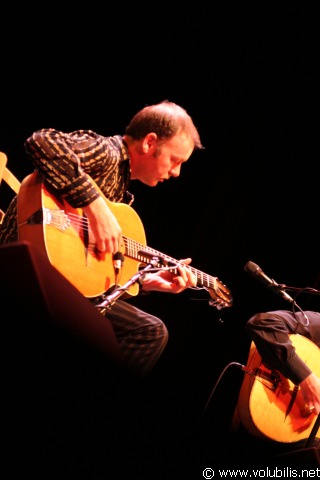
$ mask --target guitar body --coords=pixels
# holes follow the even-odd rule
[[[83,214],[81,209],[74,209],[67,203],[59,200],[49,192],[39,175],[34,173],[25,178],[22,182],[18,198],[18,226],[19,240],[25,240],[36,245],[41,252],[47,257],[51,264],[79,290],[84,296],[92,298],[103,294],[116,284],[115,271],[111,254],[101,254],[94,249],[94,241],[88,230],[86,222],[82,222]],[[123,235],[134,238],[141,244],[146,245],[146,237],[142,223],[136,212],[129,205],[121,203],[114,203],[105,198],[108,205],[116,217],[122,229]],[[123,286],[137,271],[141,262],[129,257],[125,257],[124,263],[126,267],[121,269],[121,276],[116,283]],[[44,208],[49,218],[40,220],[34,214]],[[134,283],[127,292],[130,295],[136,295],[140,287]],[[125,248],[123,244],[119,250],[124,253]]]
[[[251,345],[246,368],[250,373],[246,373],[240,390],[237,406],[237,412],[241,422],[248,432],[260,438],[285,443],[294,443],[308,438],[317,419],[317,415],[304,416],[305,406],[300,390],[290,381],[277,372],[266,367],[263,363],[253,341]],[[320,349],[312,341],[298,334],[291,334],[290,338],[298,354],[306,363],[316,375],[320,376]],[[319,439],[319,429],[315,436]]]

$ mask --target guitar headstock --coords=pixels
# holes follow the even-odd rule
[[[217,277],[213,277],[212,283],[207,290],[211,296],[211,300],[209,302],[210,305],[215,307],[219,310],[233,306],[233,298],[231,292]]]

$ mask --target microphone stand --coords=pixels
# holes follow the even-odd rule
[[[110,307],[120,296],[143,276],[150,270],[156,266],[158,262],[158,258],[154,258],[146,267],[140,270],[134,275],[122,286],[117,287],[114,291],[105,298],[104,301],[99,304],[95,305],[96,307],[100,309],[100,313],[104,313],[108,307]]]

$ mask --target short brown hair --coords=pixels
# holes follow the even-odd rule
[[[203,149],[199,133],[194,124],[192,119],[185,109],[178,105],[167,100],[160,102],[160,103],[144,107],[143,109],[136,113],[125,130],[125,134],[136,140],[138,140],[146,136],[149,132],[155,132],[160,139],[168,139],[177,134],[183,132],[193,140],[195,150],[196,149]]]

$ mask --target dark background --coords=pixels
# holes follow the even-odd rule
[[[187,291],[178,296],[151,294],[131,301],[164,319],[170,334],[169,344],[146,387],[138,411],[143,418],[139,442],[145,447],[145,429],[158,440],[157,449],[167,473],[169,461],[197,452],[194,466],[202,452],[208,452],[197,467],[199,476],[204,467],[213,466],[222,453],[232,454],[228,436],[224,437],[231,419],[243,373],[232,366],[224,370],[232,362],[246,362],[250,342],[243,326],[254,312],[291,306],[244,272],[244,265],[250,260],[256,263],[272,278],[289,286],[319,288],[319,185],[317,163],[319,138],[316,105],[318,95],[317,68],[318,61],[316,12],[311,4],[261,5],[256,2],[226,2],[220,6],[198,2],[190,6],[165,4],[141,7],[137,5],[76,6],[67,14],[63,5],[48,6],[46,12],[29,9],[9,12],[2,40],[1,107],[0,149],[8,155],[8,167],[20,180],[31,171],[23,150],[24,140],[35,130],[46,127],[64,130],[91,129],[106,135],[121,134],[133,115],[143,106],[168,99],[182,105],[192,117],[199,130],[205,150],[196,152],[182,169],[180,177],[153,188],[133,182],[130,190],[135,196],[134,206],[144,224],[149,246],[178,259],[191,256],[195,268],[218,278],[233,292],[234,306],[220,311],[210,306],[208,293]],[[319,308],[319,297],[303,294],[297,300],[302,309]],[[212,389],[223,371],[222,380],[211,401],[209,416],[203,421],[202,410]],[[11,195],[2,185],[1,208],[8,204]]]

